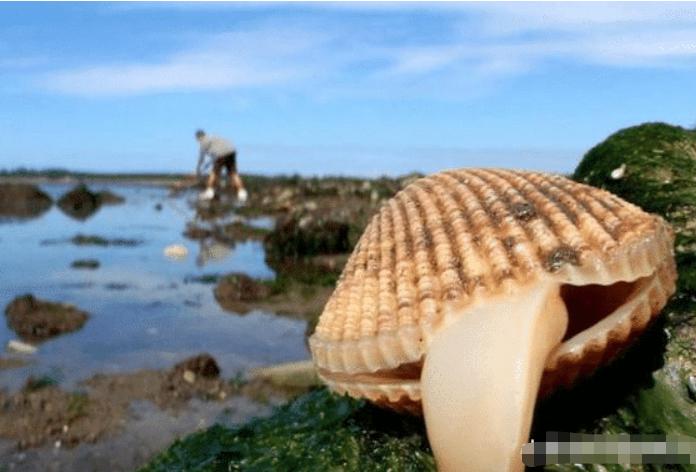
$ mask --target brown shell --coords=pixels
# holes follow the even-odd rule
[[[608,285],[618,281],[631,281],[657,273],[646,299],[636,303],[633,325],[612,327],[566,352],[561,350],[548,361],[543,389],[571,381],[584,370],[593,369],[639,330],[662,308],[674,289],[673,233],[665,221],[603,190],[577,183],[560,176],[532,172],[486,169],[463,169],[443,172],[413,182],[384,205],[369,224],[351,256],[309,343],[319,371],[350,374],[375,372],[422,361],[431,338],[452,313],[501,292],[510,292],[544,279],[575,285],[601,284]],[[397,386],[382,386],[381,398],[397,401],[400,395]],[[418,401],[416,387],[402,389],[401,395]],[[592,362],[580,363],[583,358],[591,358]]]

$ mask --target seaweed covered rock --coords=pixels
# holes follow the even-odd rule
[[[667,213],[680,205],[692,205],[695,201],[696,183],[693,178],[696,174],[696,132],[663,123],[647,123],[619,130],[588,151],[574,172],[574,179],[597,187],[604,188],[640,206],[647,211],[658,213]]]
[[[574,174],[573,179],[598,187],[604,188],[650,212],[658,213],[667,219],[675,228],[677,260],[680,268],[688,268],[695,263],[696,239],[696,132],[662,123],[647,123],[618,131],[586,153]],[[696,290],[696,279],[688,272],[680,271],[680,284],[683,289]]]
[[[98,260],[94,259],[77,259],[71,263],[71,267],[75,269],[83,269],[94,270],[99,268],[100,264]]]
[[[101,206],[101,199],[98,194],[90,191],[85,184],[80,184],[62,196],[58,201],[59,208],[67,215],[78,220],[85,220],[94,214]]]
[[[422,422],[415,418],[384,411],[360,401],[334,395],[322,388],[299,397],[292,402],[277,409],[271,417],[254,420],[233,430],[218,425],[178,441],[141,470],[149,472],[187,470],[279,470],[308,471],[331,470],[360,471],[435,471],[435,466],[425,438]]]
[[[322,254],[335,254],[348,252],[352,249],[349,240],[350,225],[346,222],[329,219],[316,218],[311,215],[300,217],[294,216],[280,222],[277,226],[264,240],[264,244],[268,259],[280,260],[286,258],[297,258]]]
[[[574,174],[574,179],[607,189],[647,210],[660,214],[672,224],[676,234],[676,250],[679,273],[678,291],[663,311],[663,316],[653,327],[650,334],[605,371],[569,392],[561,392],[543,405],[536,430],[560,430],[599,433],[654,433],[696,436],[696,400],[689,390],[690,380],[696,370],[696,302],[692,294],[696,288],[696,176],[696,132],[660,123],[650,123],[622,130],[614,134],[588,152]],[[655,466],[653,470],[694,470],[687,467],[662,468]],[[569,467],[557,466],[551,470],[576,470]]]
[[[23,340],[34,342],[43,341],[54,336],[78,330],[84,325],[88,318],[88,314],[71,305],[46,301],[35,298],[33,295],[28,294],[16,298],[8,304],[5,310],[8,324]]]
[[[0,186],[0,218],[10,218],[14,219],[33,218],[38,217],[49,209],[53,202],[50,196],[38,188],[37,186],[23,183],[2,183]]]

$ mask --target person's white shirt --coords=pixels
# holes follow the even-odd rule
[[[206,135],[200,139],[200,158],[203,158],[206,154],[209,155],[214,159],[220,157],[236,152],[235,146],[229,141],[216,136]]]
[[[214,160],[220,157],[236,152],[235,146],[229,141],[219,137],[211,135],[205,135],[199,140],[200,144],[200,150],[197,168],[197,173],[200,173],[206,154],[208,155]]]

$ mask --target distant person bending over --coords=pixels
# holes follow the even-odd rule
[[[215,197],[215,189],[224,166],[227,170],[228,185],[234,189],[239,201],[246,201],[247,197],[247,193],[237,171],[236,160],[236,150],[233,144],[228,141],[218,137],[206,134],[203,130],[199,130],[194,134],[200,145],[200,151],[196,173],[200,177],[205,156],[208,155],[213,159],[213,167],[208,179],[206,190],[200,194],[200,198],[209,200]]]

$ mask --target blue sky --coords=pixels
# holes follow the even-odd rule
[[[665,121],[687,127],[696,126],[696,3],[613,3],[464,3],[460,4],[368,3],[152,3],[0,3],[0,168],[55,167],[96,171],[191,171],[198,149],[192,133],[199,127],[232,139],[238,147],[241,172],[368,175],[393,174],[468,166],[498,166],[570,172],[586,150],[620,128],[648,121]]]

